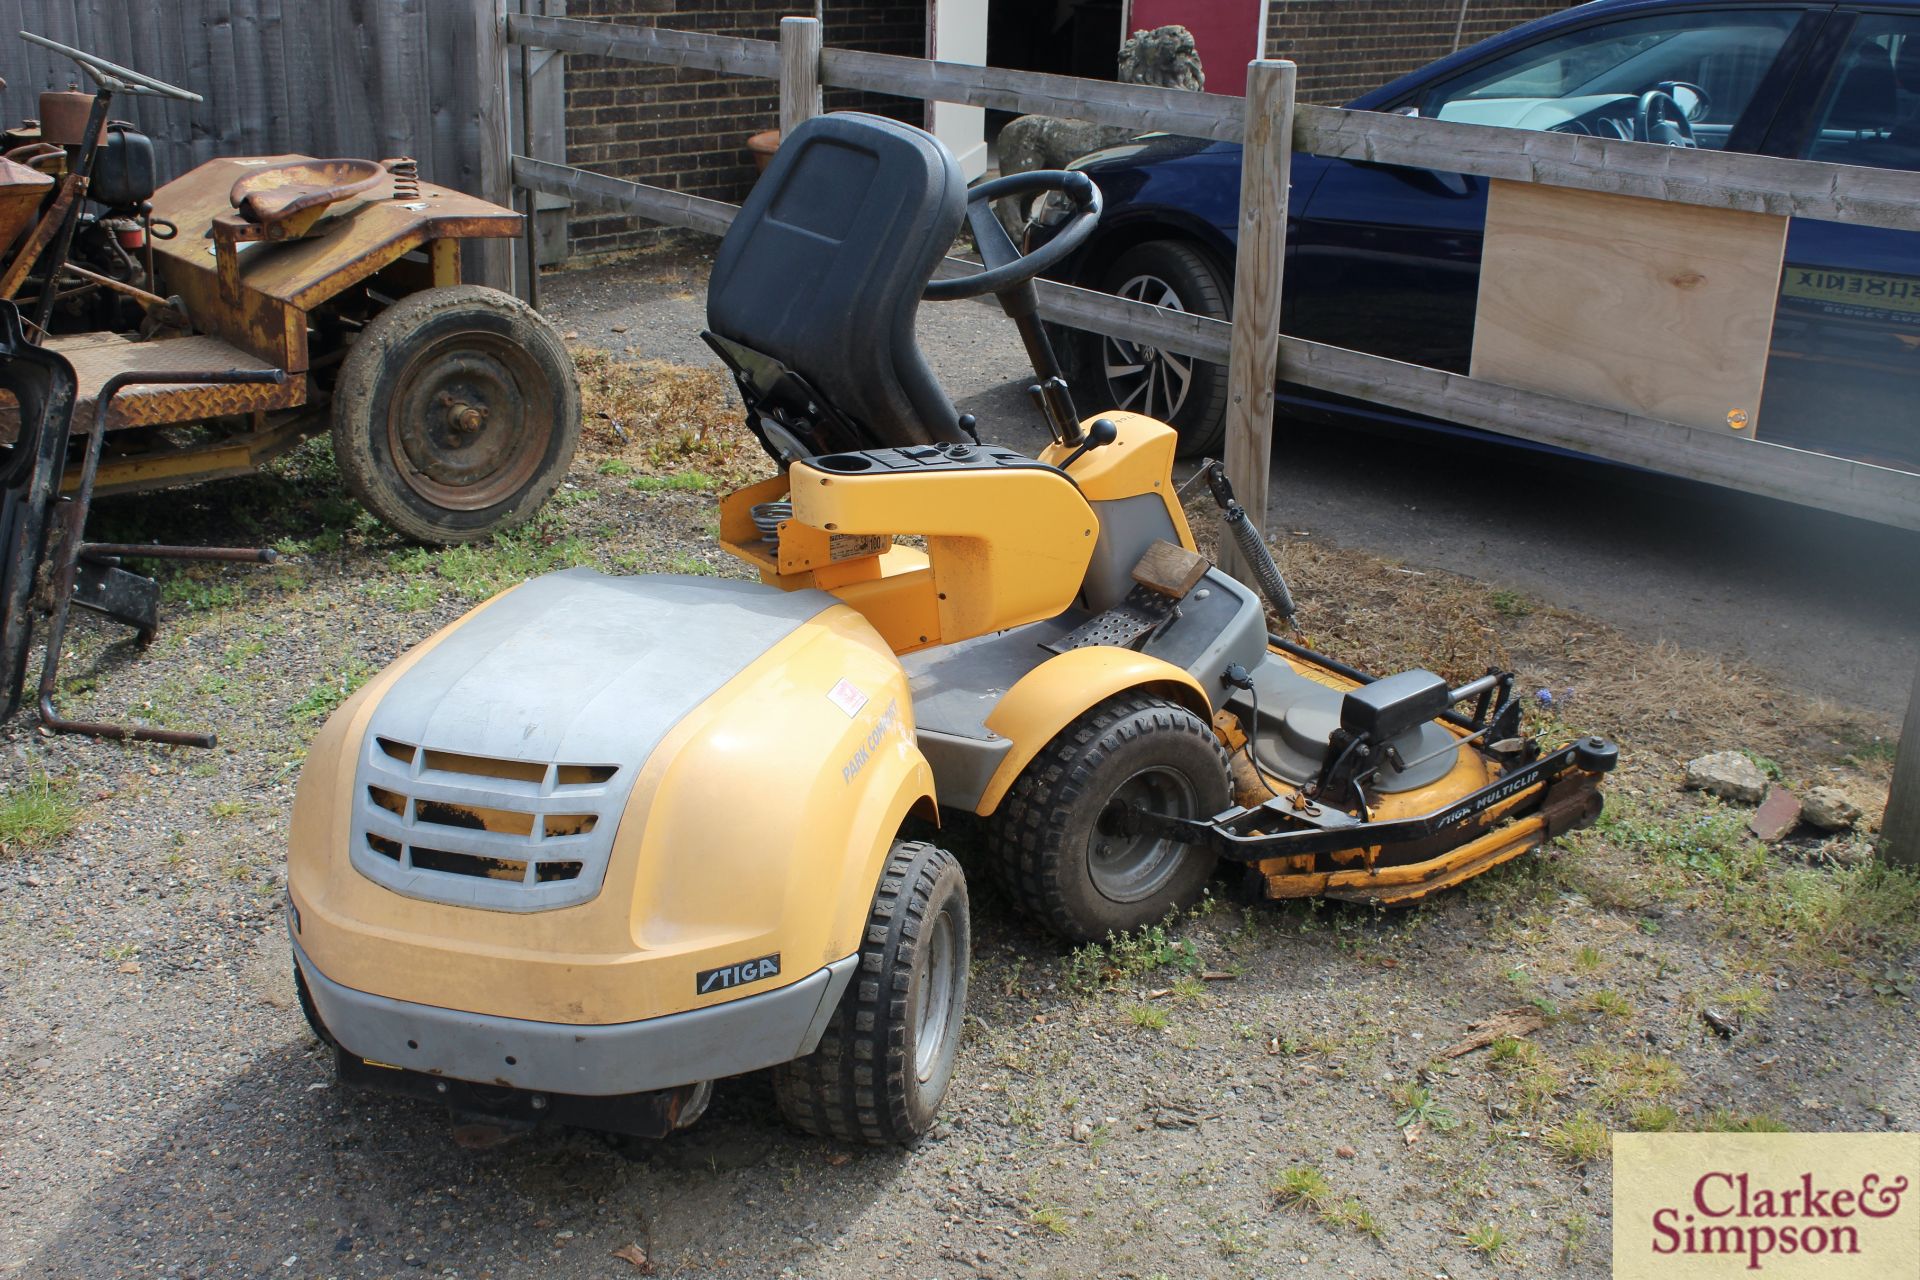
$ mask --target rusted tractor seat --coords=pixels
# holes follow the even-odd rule
[[[296,161],[257,170],[238,179],[230,189],[229,201],[247,221],[270,231],[269,239],[292,238],[304,234],[328,207],[368,190],[388,176],[381,163],[355,158],[316,161]]]

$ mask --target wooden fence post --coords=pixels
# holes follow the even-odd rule
[[[1895,766],[1882,823],[1881,857],[1889,863],[1920,869],[1920,671],[1917,671],[1897,751]]]
[[[820,70],[823,36],[820,19],[804,17],[783,17],[780,22],[779,35],[781,73],[779,101],[779,123],[782,136],[788,136],[800,123],[823,112]]]
[[[1224,462],[1239,500],[1263,534],[1266,524],[1272,426],[1277,371],[1295,94],[1296,66],[1290,61],[1256,60],[1248,65],[1239,218],[1228,379],[1229,391]],[[1223,532],[1218,556],[1223,569],[1247,582],[1250,570]]]
[[[506,27],[507,0],[482,0],[473,6],[477,33],[473,79],[477,94],[478,190],[472,194],[510,209],[516,203],[511,171],[513,117]],[[483,238],[467,242],[463,256],[467,281],[514,292],[515,243],[503,239]]]

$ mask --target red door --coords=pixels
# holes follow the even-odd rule
[[[1130,0],[1124,33],[1174,24],[1185,26],[1192,32],[1206,80],[1205,88],[1208,92],[1244,95],[1247,63],[1263,55],[1262,25],[1265,7],[1263,0]]]

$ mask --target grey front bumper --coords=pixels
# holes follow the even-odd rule
[[[857,964],[857,955],[837,961],[786,987],[708,1007],[631,1023],[606,1025],[555,1024],[451,1010],[379,996],[342,986],[321,974],[294,939],[293,954],[323,1024],[344,1049],[366,1060],[471,1082],[574,1095],[611,1096],[668,1088],[739,1074],[798,1058],[813,1051]]]

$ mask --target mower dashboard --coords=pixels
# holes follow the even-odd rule
[[[803,459],[799,464],[830,474],[849,476],[912,473],[1032,469],[1058,471],[1055,467],[1003,446],[959,443],[937,444],[841,452]]]

